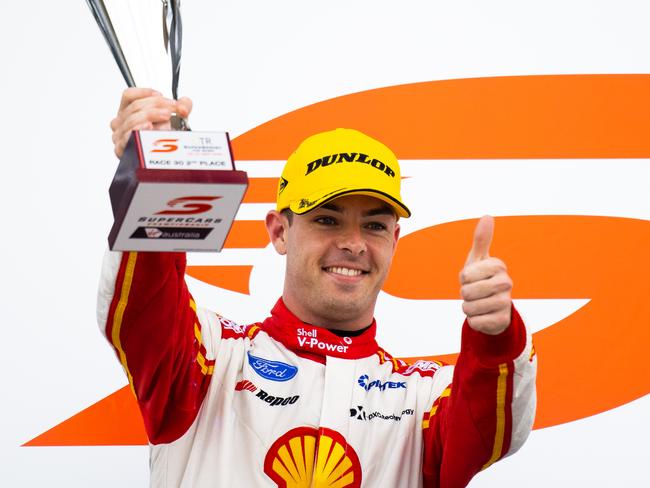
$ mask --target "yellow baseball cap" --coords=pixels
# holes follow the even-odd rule
[[[303,214],[337,197],[349,194],[361,194],[371,196],[384,201],[392,206],[399,217],[409,217],[412,213],[402,201],[400,192],[401,176],[398,160],[390,149],[378,141],[356,130],[341,128],[313,135],[304,140],[288,159],[277,187],[277,210],[291,209],[295,214]]]

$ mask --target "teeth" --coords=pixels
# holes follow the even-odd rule
[[[341,267],[330,267],[325,269],[327,269],[327,271],[347,276],[357,276],[362,274],[361,270],[345,268]]]

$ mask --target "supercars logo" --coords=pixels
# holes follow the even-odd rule
[[[178,144],[177,146],[178,139],[159,139],[155,141],[154,140],[153,144],[155,148],[151,150],[151,152],[160,153],[167,153],[176,151],[178,148]]]
[[[255,356],[248,352],[248,361],[250,365],[256,373],[266,379],[282,382],[287,381],[295,377],[298,371],[297,367],[278,361],[273,361]]]
[[[299,427],[289,431],[275,441],[267,453],[264,464],[264,472],[281,488],[357,488],[361,486],[362,474],[359,460],[355,451],[338,432],[327,428]]]
[[[203,213],[212,210],[213,205],[204,202],[213,201],[222,198],[219,196],[188,196],[174,199],[167,202],[167,205],[173,208],[157,212],[155,215],[189,215]]]

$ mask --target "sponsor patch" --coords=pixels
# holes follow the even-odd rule
[[[219,321],[223,328],[230,330],[238,334],[242,335],[246,333],[246,326],[239,325],[231,320],[223,317],[222,316],[218,316]]]
[[[410,416],[414,414],[414,409],[405,409],[399,414],[384,414],[380,412],[375,411],[370,413],[366,412],[363,406],[358,406],[355,408],[350,408],[350,417],[357,419],[355,420],[370,421],[376,419],[384,420],[401,421],[403,416]]]
[[[235,391],[248,391],[252,393],[256,393],[255,397],[266,403],[270,406],[284,406],[296,403],[300,397],[299,395],[295,395],[287,397],[283,397],[271,395],[264,390],[260,389],[250,381],[246,380],[240,380],[235,386]]]
[[[395,173],[393,169],[381,161],[363,153],[337,153],[339,154],[326,155],[307,164],[305,176],[319,168],[326,167],[333,164],[348,163],[360,163],[367,164],[379,171],[383,172],[390,177],[395,177]]]
[[[130,237],[132,239],[173,239],[196,240],[204,240],[212,230],[211,228],[196,228],[174,227],[137,227],[136,229]]]
[[[400,382],[386,381],[384,382],[380,380],[370,380],[368,375],[361,375],[358,380],[358,384],[367,391],[369,391],[374,388],[384,391],[387,389],[406,389],[406,382]]]
[[[298,369],[297,367],[278,361],[273,361],[255,356],[248,352],[248,360],[250,365],[258,375],[268,380],[282,382],[287,381],[296,376]]]
[[[318,332],[315,328],[310,330],[302,328],[297,328],[297,342],[300,347],[308,347],[306,348],[321,350],[327,352],[334,352],[344,354],[348,352],[349,346],[352,342],[352,339],[348,337],[343,338],[343,342],[349,345],[335,344],[321,340],[318,336]]]
[[[444,365],[437,361],[418,360],[413,364],[408,366],[408,368],[401,374],[406,375],[410,375],[415,372],[418,372],[425,375],[430,375],[439,369]]]

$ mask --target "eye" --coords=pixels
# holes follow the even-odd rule
[[[382,231],[387,229],[386,225],[380,222],[371,222],[367,224],[366,223],[366,228],[373,231]]]
[[[326,226],[331,226],[336,224],[337,223],[335,219],[333,217],[329,216],[319,216],[314,219],[314,222]]]

